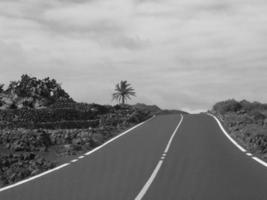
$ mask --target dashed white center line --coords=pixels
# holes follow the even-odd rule
[[[80,156],[77,158],[81,159],[85,157],[86,156]]]
[[[170,147],[175,135],[177,132],[183,120],[183,116],[181,114],[181,119],[168,142],[168,143],[165,149],[163,154],[161,155],[161,159],[159,161],[150,177],[139,193],[135,199],[136,200],[141,200],[144,196],[153,182],[159,171],[162,165]]]
[[[78,159],[75,159],[71,161],[73,163],[78,161]]]

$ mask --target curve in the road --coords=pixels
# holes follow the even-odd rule
[[[142,200],[208,200],[235,200],[239,199],[246,200],[267,200],[267,192],[266,188],[267,182],[267,174],[266,168],[253,160],[233,145],[225,136],[215,120],[209,116],[202,113],[197,115],[185,115],[183,122],[178,131],[174,139],[168,154],[161,168],[152,184]]]
[[[224,128],[220,121],[215,115],[208,113],[208,115],[214,118],[218,124],[220,128],[222,131],[226,136],[234,145],[248,156],[255,160],[257,162],[265,167],[267,167],[267,163],[259,158],[248,152],[233,139],[227,132]]]

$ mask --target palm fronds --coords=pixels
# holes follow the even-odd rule
[[[131,96],[136,96],[136,94],[133,88],[129,85],[132,85],[126,81],[121,81],[120,83],[116,84],[115,89],[115,93],[112,94],[112,98],[113,100],[117,100],[120,103],[125,104],[125,102],[129,99],[131,99]]]

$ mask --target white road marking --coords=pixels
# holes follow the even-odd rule
[[[157,165],[150,177],[142,189],[138,195],[135,199],[136,200],[141,200],[144,196],[147,191],[155,178],[163,163],[163,160],[160,160]]]
[[[136,200],[141,200],[144,196],[153,182],[159,171],[163,163],[165,158],[164,154],[166,155],[170,147],[174,137],[180,126],[183,120],[183,116],[181,114],[181,119],[179,123],[173,133],[163,153],[161,158],[157,164],[153,172],[150,177],[141,190],[135,199]]]
[[[209,113],[207,114],[214,118],[217,122],[222,131],[231,142],[243,152],[246,152],[246,150],[242,147],[233,139],[232,138],[226,131],[219,120],[218,121],[217,117]]]
[[[86,156],[79,156],[78,159],[81,159],[85,157]]]
[[[238,142],[234,141],[226,131],[219,120],[218,121],[217,117],[209,113],[206,113],[215,119],[223,132],[231,142],[235,144],[242,152],[246,152],[246,150],[238,144],[236,143]],[[266,167],[267,167],[267,163],[266,162],[262,160],[257,157],[252,157],[252,159],[253,159],[262,165]],[[253,155],[250,153],[246,153],[246,155],[251,156]]]
[[[267,167],[267,163],[260,159],[256,157],[252,157],[254,160],[266,167]]]
[[[0,192],[13,188],[22,184],[33,180],[48,174],[63,168],[67,166],[76,161],[72,160],[71,163],[66,163],[52,169],[44,172],[35,176],[29,178],[18,182],[14,184],[1,188],[0,187]],[[147,120],[141,123],[140,123],[133,127],[120,134],[104,143],[98,147],[86,153],[85,154],[85,155],[89,155],[104,147],[105,146],[110,143],[129,132],[149,121],[156,117],[155,114],[154,116]],[[81,155],[80,157],[82,157]]]
[[[83,155],[87,155],[87,156],[97,151],[103,147],[117,139],[122,136],[128,133],[134,129],[135,129],[140,126],[148,122],[157,116],[154,116],[144,122],[141,123],[136,125],[136,126],[133,127],[120,134],[104,143],[101,145],[86,153]]]
[[[71,161],[73,163],[78,161],[78,159],[75,159]]]
[[[70,163],[67,163],[63,164],[57,167],[42,173],[32,177],[24,180],[22,181],[20,181],[14,184],[1,188],[0,191],[1,192],[11,188],[13,188],[22,184],[38,178],[45,175],[55,171],[63,168],[69,165],[70,165]]]

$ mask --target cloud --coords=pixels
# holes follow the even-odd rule
[[[41,22],[46,25],[49,29],[54,31],[59,34],[68,34],[73,37],[78,37],[89,38],[102,46],[116,48],[123,48],[131,50],[145,48],[150,44],[146,39],[132,33],[128,26],[129,20],[131,22],[132,6],[119,0],[110,3],[107,1],[95,1],[78,4],[73,5],[73,4],[53,8],[46,11],[42,14]]]
[[[215,101],[231,98],[266,101],[267,99],[262,93],[266,84],[267,40],[266,13],[267,5],[266,1],[260,0],[251,1],[245,0],[183,0],[179,1],[173,0],[78,0],[2,0],[0,4],[0,56],[1,80],[6,83],[10,80],[18,79],[22,72],[42,77],[52,76],[59,80],[76,100],[89,102],[110,103],[110,97],[115,83],[125,79],[132,83],[136,89],[138,97],[133,102],[142,101],[155,104],[167,108],[179,107],[191,110],[208,109]],[[82,88],[86,88],[87,92],[80,92]]]

